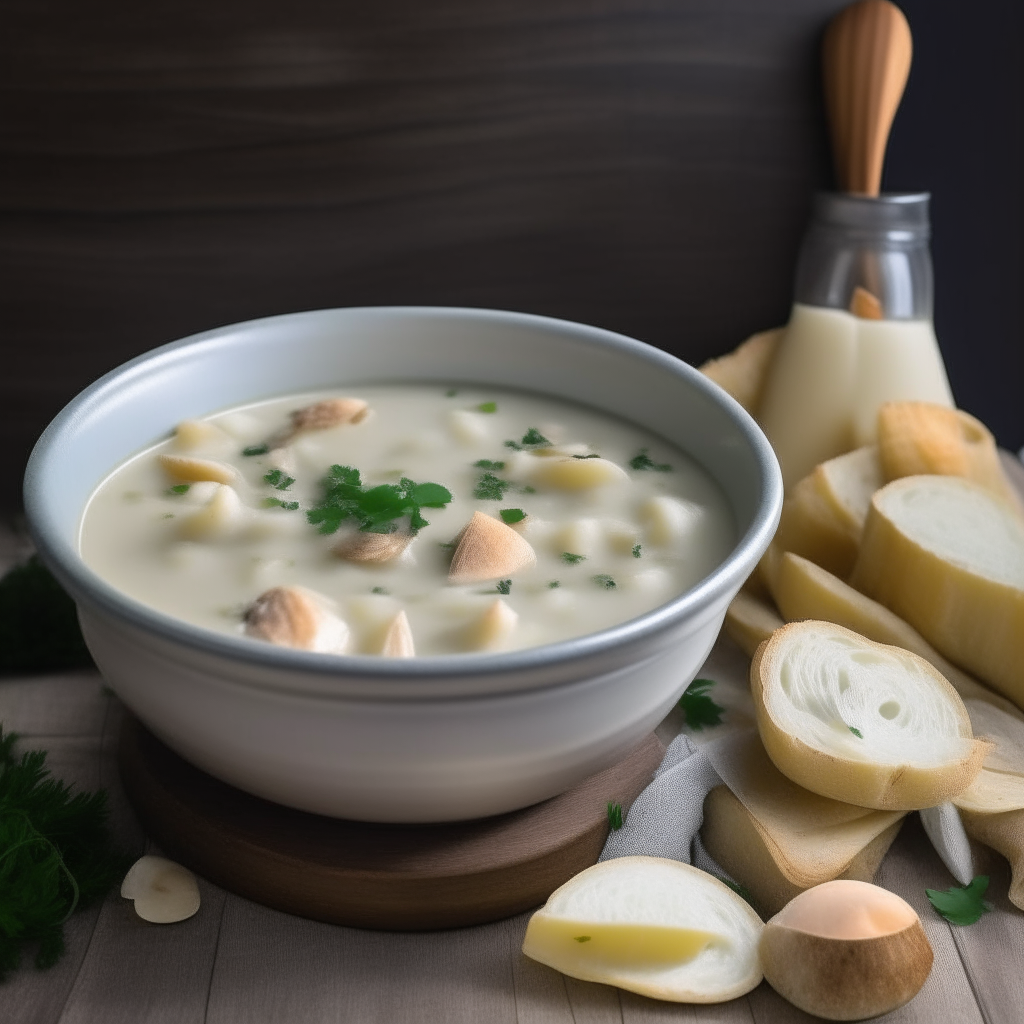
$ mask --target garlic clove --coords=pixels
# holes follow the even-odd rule
[[[452,584],[477,583],[512,575],[535,564],[536,555],[532,546],[515,529],[477,510],[468,524],[459,535],[449,570],[448,582]]]
[[[195,875],[181,865],[159,856],[147,855],[137,860],[128,871],[122,883],[120,893],[122,897],[133,900],[135,911],[140,918],[149,922],[162,924],[182,921],[193,916],[200,908],[200,893]]]
[[[384,534],[358,531],[347,536],[332,549],[335,555],[350,562],[369,564],[381,564],[395,559],[405,551],[413,539],[411,535],[401,532]]]
[[[386,657],[407,658],[415,656],[415,650],[413,636],[405,611],[401,609],[391,622],[385,635],[381,654]]]
[[[188,456],[163,454],[158,457],[159,464],[172,479],[180,483],[188,483],[200,481],[212,481],[223,484],[230,484],[238,481],[238,473],[233,467],[216,461]]]

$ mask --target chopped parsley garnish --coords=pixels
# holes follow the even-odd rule
[[[171,495],[181,495],[187,493],[190,489],[190,484],[178,484],[170,487],[167,493]]]
[[[454,397],[458,395],[458,389],[452,388],[445,391],[446,397]]]
[[[295,478],[288,475],[279,469],[273,469],[264,475],[263,479],[265,483],[272,485],[278,490],[286,490],[295,482]]]
[[[602,457],[598,454],[589,454],[585,455],[575,454],[572,457],[575,459],[581,460],[596,459]]]
[[[269,452],[269,445],[264,443],[259,445],[249,446],[242,450],[242,455],[248,457],[256,456],[265,454]]]
[[[476,411],[483,413],[497,413],[497,403],[493,401],[489,401],[481,403],[476,407]]]
[[[561,585],[559,580],[550,580],[547,585],[548,589],[555,589],[560,587]]]
[[[616,581],[609,574],[598,574],[591,577],[592,580],[595,584],[604,589],[615,589],[617,586]]]
[[[617,802],[607,802],[607,814],[610,830],[617,831],[622,828],[623,822],[623,818],[621,805]]]
[[[35,966],[42,969],[53,966],[65,951],[63,924],[73,913],[102,898],[125,872],[131,860],[116,851],[108,828],[105,792],[73,793],[67,785],[52,778],[45,764],[46,752],[36,750],[17,758],[12,750],[16,735],[0,731],[0,900],[0,982],[19,965],[23,944],[36,945]]]
[[[501,461],[494,461],[486,459],[481,459],[474,463],[474,467],[487,470],[503,470],[505,467],[505,462]]]
[[[707,726],[720,725],[725,709],[719,706],[707,695],[707,691],[716,684],[711,679],[695,679],[688,687],[677,704],[683,712],[687,726],[698,731]]]
[[[989,876],[981,875],[975,877],[967,887],[954,886],[945,891],[925,889],[928,899],[939,914],[952,924],[961,925],[969,925],[978,921],[983,914],[991,910],[991,906],[983,897],[989,885]]]
[[[534,487],[527,485],[522,488],[522,493],[532,494],[536,493],[536,489]]]
[[[503,522],[509,525],[520,522],[526,518],[526,514],[522,509],[516,508],[500,509],[499,514]]]
[[[0,580],[0,672],[37,672],[91,666],[92,661],[81,634],[74,602],[35,554],[24,563],[11,568]],[[0,858],[0,892],[3,891],[3,862]],[[0,900],[0,922],[4,917]]]
[[[578,936],[574,936],[574,940],[579,943],[583,943],[591,941],[592,937],[588,935],[582,935]]]
[[[512,440],[506,440],[504,443],[505,446],[514,450],[519,451],[526,449],[550,446],[552,442],[543,435],[537,428],[530,427],[519,442]]]
[[[318,526],[321,534],[334,533],[346,519],[354,519],[362,532],[389,533],[399,530],[399,520],[408,517],[410,533],[414,535],[430,523],[421,515],[421,508],[443,508],[453,499],[450,491],[436,483],[417,483],[404,476],[398,484],[383,484],[369,488],[362,484],[359,470],[334,464],[321,482],[324,498],[306,513],[309,523]]]
[[[374,586],[371,591],[371,593],[381,595],[389,595],[390,591],[385,588],[381,586]]]
[[[629,464],[632,469],[640,471],[646,470],[650,470],[658,472],[668,472],[672,470],[672,465],[665,463],[656,463],[647,455],[648,449],[643,447],[638,454],[630,460]]]
[[[851,726],[848,726],[849,731],[859,739],[863,739],[862,733],[856,728]]]
[[[512,583],[512,579],[504,579],[497,582],[496,589],[499,594],[506,595],[510,594]]]
[[[284,501],[280,499],[272,497],[265,497],[262,502],[262,506],[265,508],[279,507],[285,510],[293,511],[298,510],[300,504],[296,501]]]
[[[452,540],[453,541],[438,542],[440,547],[444,549],[453,549],[457,547],[456,541]]]
[[[638,543],[632,547],[632,557],[636,559],[641,558],[642,552],[642,545]]]
[[[507,490],[512,487],[511,482],[503,480],[489,472],[484,472],[473,492],[475,498],[482,500],[502,500]]]
[[[586,559],[586,556],[569,552],[562,552],[560,557],[563,562],[569,565],[576,565]]]

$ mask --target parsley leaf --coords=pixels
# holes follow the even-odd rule
[[[295,482],[295,478],[288,475],[279,469],[273,469],[264,475],[263,480],[268,484],[272,485],[278,490],[286,490]]]
[[[279,507],[285,510],[294,511],[299,509],[299,503],[296,501],[286,501],[272,497],[265,497],[262,502],[263,507],[268,508]]]
[[[863,734],[856,727],[848,726],[849,731],[859,739],[863,739]]]
[[[506,595],[510,594],[512,583],[512,579],[504,579],[497,582],[496,589],[499,594]]]
[[[34,963],[39,969],[53,966],[64,952],[63,924],[72,914],[101,898],[127,869],[130,861],[115,850],[107,827],[106,792],[72,794],[70,787],[52,778],[45,765],[46,752],[33,750],[16,759],[12,750],[16,735],[0,731],[0,956],[0,980],[19,965],[23,944],[38,944]]]
[[[458,389],[452,388],[445,391],[446,397],[454,397],[458,395]]]
[[[683,712],[687,726],[698,731],[707,726],[720,725],[725,709],[719,706],[707,695],[707,691],[716,684],[711,679],[695,679],[687,688],[677,704]]]
[[[672,470],[672,465],[665,463],[657,464],[647,455],[648,449],[643,447],[638,454],[630,460],[629,464],[631,468],[638,471],[649,470],[660,472],[667,472]]]
[[[501,479],[490,472],[484,472],[473,492],[474,497],[481,500],[502,500],[507,490],[513,486],[510,482]]]
[[[586,556],[569,552],[562,552],[560,557],[563,562],[569,565],[575,565],[586,559]]]
[[[622,828],[623,822],[621,803],[608,801],[607,806],[607,814],[610,830],[617,831]]]
[[[308,522],[318,526],[320,534],[334,533],[346,519],[353,518],[362,532],[391,533],[398,529],[398,520],[409,517],[409,532],[413,534],[429,524],[420,511],[422,507],[442,508],[453,499],[447,488],[435,483],[417,483],[403,476],[398,484],[384,484],[372,487],[363,486],[359,470],[347,466],[333,465],[321,482],[324,498],[306,513]]]
[[[547,585],[548,589],[555,589],[561,587],[560,581],[556,580],[550,580]]]
[[[187,493],[190,489],[190,484],[179,484],[171,486],[168,490],[168,494],[173,495],[181,495]]]
[[[497,403],[493,401],[489,401],[481,403],[476,407],[476,411],[483,413],[497,413]]]
[[[242,450],[242,455],[248,457],[256,456],[268,453],[270,449],[266,443],[264,443],[259,445],[249,446]]]
[[[576,454],[571,457],[578,460],[597,459],[601,457],[599,454],[592,454],[582,455]]]
[[[939,914],[952,924],[961,925],[970,925],[979,920],[982,915],[992,909],[990,904],[982,898],[989,885],[989,876],[981,875],[975,877],[967,887],[954,886],[945,891],[925,889],[928,899]]]
[[[503,470],[505,467],[505,462],[501,461],[494,461],[486,459],[481,459],[474,463],[474,467],[489,470]]]
[[[638,543],[632,547],[632,557],[636,559],[641,558],[642,552],[642,545]]]
[[[547,446],[551,444],[550,440],[545,437],[540,431],[535,428],[531,427],[521,439],[521,444],[525,447]]]
[[[592,577],[592,581],[600,587],[604,589],[615,589],[617,585],[615,580],[609,574],[597,574]]]
[[[35,554],[25,563],[11,568],[0,580],[0,672],[35,672],[91,666],[93,662],[82,636],[74,603]],[[2,915],[0,911],[0,935],[3,930]]]
[[[385,588],[381,586],[375,586],[371,589],[371,593],[375,594],[384,595],[389,595],[390,591]]]
[[[520,522],[526,518],[526,514],[522,509],[516,508],[500,509],[499,514],[503,522],[509,525]]]

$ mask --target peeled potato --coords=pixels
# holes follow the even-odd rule
[[[861,550],[850,583],[907,620],[946,657],[982,679],[1020,707],[1024,707],[1024,521],[978,484],[957,477],[917,476],[894,481],[875,494],[865,527]]]
[[[834,624],[812,620],[783,626],[759,649],[751,666],[751,685],[761,737],[772,761],[788,778],[814,792],[863,807],[893,810],[929,808],[957,796],[972,783],[992,745],[973,738],[969,716],[954,688],[927,661],[899,648],[878,644]]]
[[[759,947],[765,978],[777,991],[798,1008],[829,1020],[859,1020],[893,1011],[914,997],[926,981],[933,963],[933,952],[914,908],[893,893],[862,881],[838,880],[821,885],[798,896],[766,924]]]
[[[710,1003],[736,998],[755,988],[762,978],[756,950],[763,923],[745,901],[715,877],[681,862],[647,857],[626,857],[599,863],[575,876],[553,893],[545,905],[530,919],[523,946],[524,954],[575,978],[608,984],[655,998],[677,1002]]]

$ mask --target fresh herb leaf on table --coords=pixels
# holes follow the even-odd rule
[[[34,963],[40,969],[52,966],[64,952],[63,923],[76,911],[101,898],[126,871],[131,859],[116,852],[107,827],[106,792],[72,793],[70,787],[52,778],[45,766],[45,751],[26,752],[19,760],[13,755],[14,733],[4,734],[0,727],[0,981],[20,964],[23,944],[38,944]]]
[[[361,531],[386,534],[399,530],[399,520],[409,516],[409,530],[413,535],[430,523],[421,514],[421,508],[444,508],[452,499],[451,493],[444,487],[435,483],[416,483],[404,476],[398,484],[384,484],[373,487],[363,486],[358,469],[334,464],[321,482],[324,498],[305,513],[309,522],[318,526],[320,534],[334,533],[346,519],[352,518],[357,522]]]
[[[623,817],[621,804],[617,802],[607,802],[607,815],[610,828],[613,832],[621,829],[623,825]]]
[[[936,911],[950,923],[958,925],[970,925],[979,920],[981,916],[992,909],[989,903],[983,899],[989,883],[989,876],[981,875],[975,877],[967,887],[954,886],[945,891],[926,889],[926,895]]]
[[[92,666],[93,662],[83,640],[74,603],[38,558],[35,554],[24,564],[14,567],[0,579],[0,673],[37,672]]]
[[[695,679],[687,688],[678,703],[684,714],[686,724],[692,729],[699,731],[706,726],[715,726],[720,724],[725,710],[714,702],[706,693],[716,683],[709,679]]]

